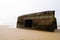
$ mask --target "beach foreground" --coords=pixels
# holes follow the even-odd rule
[[[31,30],[18,28],[9,28],[8,26],[4,27],[6,26],[0,26],[0,40],[60,40],[60,30],[56,30],[55,32],[50,32],[44,31],[38,30],[40,31],[36,30]]]

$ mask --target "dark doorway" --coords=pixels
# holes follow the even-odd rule
[[[32,27],[32,20],[25,20],[25,25],[23,26],[30,28]]]

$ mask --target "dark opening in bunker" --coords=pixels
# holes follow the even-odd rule
[[[31,28],[32,26],[32,20],[25,20],[24,27],[26,27]]]

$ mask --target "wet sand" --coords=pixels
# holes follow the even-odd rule
[[[0,40],[60,40],[60,30],[58,30],[54,32],[41,31],[40,29],[40,31],[36,30],[32,30],[17,28],[19,29],[15,28],[10,28],[7,26],[0,26]]]

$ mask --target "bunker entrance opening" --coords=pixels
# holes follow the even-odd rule
[[[31,28],[32,26],[32,20],[25,20],[24,27],[26,27]]]

